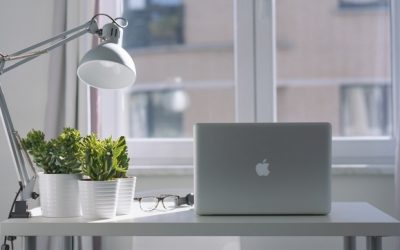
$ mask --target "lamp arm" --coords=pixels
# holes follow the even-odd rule
[[[26,48],[16,52],[10,55],[11,56],[15,56],[23,54],[33,50],[37,48],[50,43],[56,40],[65,38],[66,36],[70,34],[78,31],[83,29],[87,29],[90,25],[91,21],[90,21],[86,23],[59,34],[53,37],[38,43]]]
[[[20,142],[20,138],[18,132],[14,128],[5,99],[3,92],[0,84],[0,108],[3,124],[5,128],[7,135],[9,146],[12,152],[14,163],[15,169],[16,167],[18,181],[20,185],[21,191],[20,195],[21,201],[25,201],[32,198],[36,199],[38,195],[34,192],[34,188],[36,181],[37,177],[37,173],[33,166],[32,162],[27,158],[33,174],[31,178],[29,176],[27,170],[22,153],[24,150]]]
[[[6,68],[5,67],[1,73],[0,71],[0,74],[4,73],[13,69],[40,56],[41,55],[47,53],[51,50],[58,47],[63,45],[68,42],[85,34],[89,31],[85,30],[84,30],[72,36],[58,42],[42,50],[32,53],[29,54],[25,56],[24,57],[28,57]],[[17,59],[24,58],[20,56],[19,56],[14,57]]]
[[[36,58],[37,57],[65,44],[70,41],[75,39],[87,33],[91,33],[94,34],[99,32],[97,22],[94,18],[88,22],[84,24],[62,33],[49,39],[43,41],[21,50],[10,55],[2,56],[0,54],[0,75]],[[21,58],[22,60],[7,67],[5,67],[5,62],[13,60],[20,60]],[[56,42],[45,49],[37,51],[30,52],[35,49],[51,43]],[[61,41],[54,42],[58,40]]]
[[[51,38],[38,43],[9,55],[4,56],[0,54],[0,75],[13,69],[37,57],[65,44],[70,41],[75,39],[87,33],[95,34],[99,32],[96,19],[93,19],[88,22]],[[15,168],[16,166],[17,176],[18,180],[22,188],[21,196],[21,200],[28,200],[34,195],[33,190],[37,176],[35,169],[31,166],[33,176],[30,178],[25,164],[19,137],[18,132],[15,130],[0,83],[0,111],[5,129],[7,134],[9,146],[12,152]],[[13,60],[21,60],[11,65],[5,68],[6,62]],[[49,44],[51,45],[41,50],[32,52],[34,49],[45,46],[45,45]]]
[[[16,135],[16,131],[11,120],[11,117],[7,106],[4,95],[0,84],[0,106],[3,124],[5,128],[7,134],[9,146],[11,150],[13,155],[14,165],[16,166],[17,174],[18,181],[25,187],[29,181],[29,177],[26,169],[24,166],[24,162],[23,158],[17,139]]]

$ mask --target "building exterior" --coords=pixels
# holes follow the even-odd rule
[[[390,8],[388,1],[332,0],[276,0],[276,9],[277,117],[278,121],[326,121],[332,123],[334,136],[379,136],[391,134],[391,128],[390,25]],[[234,43],[233,0],[125,0],[125,15],[130,23],[124,43],[134,58],[138,73],[137,83],[127,93],[129,135],[133,137],[192,137],[192,124],[199,122],[235,122],[234,51]]]

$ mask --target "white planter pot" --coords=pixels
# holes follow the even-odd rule
[[[40,201],[42,213],[43,217],[77,217],[81,216],[81,212],[79,196],[77,195],[78,191],[78,181],[80,178],[80,174],[51,174],[39,173],[39,183]]]
[[[136,182],[136,177],[130,177],[126,178],[121,178],[117,179],[119,183],[119,190],[117,198],[117,214],[129,214],[132,212],[134,195]]]
[[[90,219],[113,218],[116,214],[117,197],[118,191],[119,182],[116,180],[104,181],[79,180],[79,195],[81,202],[82,209],[82,213],[83,217]]]

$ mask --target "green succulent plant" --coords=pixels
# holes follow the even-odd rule
[[[124,178],[128,177],[126,175],[128,170],[130,158],[128,156],[128,148],[126,142],[126,140],[124,136],[120,136],[117,140],[113,141],[113,165],[116,170],[115,178]]]
[[[104,181],[116,178],[125,177],[128,168],[129,162],[125,138],[122,136],[114,142],[111,137],[101,140],[95,134],[91,134],[83,139],[83,155],[82,174],[88,176],[91,180],[98,181]]]
[[[32,158],[34,163],[39,167],[43,169],[46,174],[71,174],[80,173],[82,149],[80,132],[78,130],[71,128],[65,128],[60,135],[56,138],[46,141],[44,133],[39,130],[31,130],[24,139],[21,140],[21,144],[25,148]]]

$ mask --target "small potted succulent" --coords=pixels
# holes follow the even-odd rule
[[[126,172],[125,167],[121,168],[119,166],[119,161],[127,161],[123,155],[126,149],[123,146],[123,138],[113,142],[112,138],[100,139],[95,135],[91,134],[83,139],[82,145],[83,149],[82,164],[82,173],[86,179],[79,181],[79,190],[82,208],[83,217],[92,219],[99,218],[111,218],[116,215],[117,203],[117,197],[119,189],[119,182],[116,178],[119,172]]]
[[[80,202],[77,195],[78,191],[78,184],[77,180],[80,179],[80,171],[81,163],[80,159],[81,151],[81,136],[78,130],[70,128],[65,128],[60,135],[56,138],[46,141],[44,133],[38,130],[32,130],[27,134],[26,138],[22,139],[21,143],[24,148],[29,154],[36,166],[44,171],[39,173],[39,188],[42,213],[44,217],[77,217],[81,215]]]
[[[115,141],[113,146],[114,150],[114,166],[117,170],[114,177],[118,179],[119,185],[119,189],[117,199],[117,214],[130,214],[132,210],[134,194],[135,187],[136,181],[136,177],[128,177],[127,174],[129,163],[128,150],[125,138],[126,137],[122,136]]]

